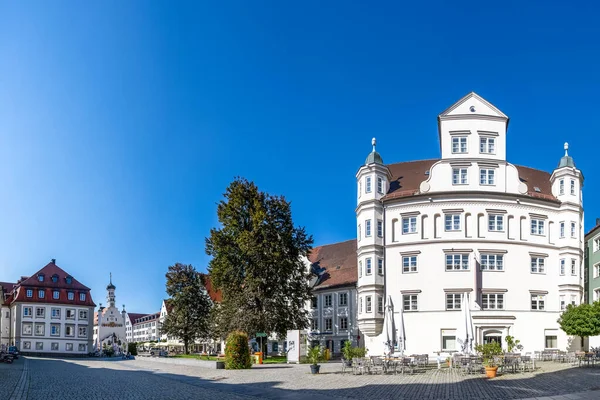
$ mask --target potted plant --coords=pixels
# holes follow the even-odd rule
[[[312,347],[308,352],[307,358],[311,365],[310,366],[312,375],[313,374],[318,374],[320,369],[320,365],[317,364],[321,361],[322,361],[323,357],[323,349],[321,346],[317,345],[317,346]]]
[[[351,367],[352,365],[352,360],[355,355],[354,354],[354,349],[353,349],[351,341],[350,342],[349,340],[344,343],[344,347],[342,349],[343,359],[344,357],[343,361],[347,367]]]
[[[487,378],[492,378],[496,377],[498,368],[497,357],[503,354],[502,348],[499,343],[495,342],[490,343],[482,344],[476,346],[475,350],[482,356],[485,368]]]
[[[520,344],[520,340],[516,340],[514,336],[507,335],[505,339],[506,340],[507,350],[508,353],[512,353],[514,349],[515,350],[522,351],[523,347],[524,346]]]
[[[450,367],[451,365],[451,357],[446,357],[447,366]]]

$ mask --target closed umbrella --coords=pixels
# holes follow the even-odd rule
[[[467,319],[467,313],[466,294],[462,292],[461,297],[461,309],[459,318],[459,322],[456,333],[456,342],[460,345],[459,351],[464,354],[467,353],[468,348],[468,344]]]
[[[474,336],[474,332],[473,321],[470,308],[470,295],[465,293],[466,303],[466,328],[468,341],[467,342],[467,354],[472,354],[474,349],[474,343],[475,339]]]
[[[402,356],[404,355],[404,351],[406,350],[406,336],[404,324],[403,313],[403,305],[400,306],[399,312],[398,325],[397,329],[398,333],[397,337],[398,343],[398,347],[400,351]]]
[[[385,340],[384,344],[385,348],[385,353],[389,355],[394,354],[395,342],[395,328],[394,317],[393,304],[390,296],[388,294],[385,311],[384,320],[384,326]]]

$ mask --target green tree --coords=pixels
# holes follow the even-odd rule
[[[166,277],[166,289],[172,309],[167,315],[161,329],[162,333],[175,337],[183,341],[185,353],[189,355],[189,344],[200,338],[206,338],[209,332],[209,319],[212,303],[202,282],[201,274],[197,272],[193,266],[178,263],[169,267]]]
[[[218,308],[215,326],[219,329],[221,338],[233,330],[240,330],[252,335],[258,332],[276,333],[284,337],[288,329],[301,329],[307,327],[308,319],[304,304],[310,297],[310,289],[308,285],[308,272],[302,258],[309,254],[313,241],[303,227],[294,227],[290,204],[282,196],[273,196],[260,191],[255,184],[242,178],[237,178],[228,187],[223,199],[218,205],[217,213],[221,228],[212,228],[210,236],[206,241],[206,253],[213,257],[209,264],[209,272],[214,286],[222,291],[223,299]]]
[[[226,369],[249,369],[252,365],[248,343],[248,336],[245,332],[234,331],[229,334],[227,338],[225,352],[225,365]]]
[[[566,309],[561,315],[557,322],[558,322],[561,328],[567,335],[585,337],[596,336],[600,334],[600,302],[596,302],[593,304],[581,304],[577,306],[569,304]]]

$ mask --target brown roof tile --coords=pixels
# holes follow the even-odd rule
[[[206,289],[208,294],[212,301],[216,303],[220,303],[222,300],[222,292],[213,287],[210,276],[207,274],[201,274],[202,281]]]
[[[430,159],[426,160],[413,161],[391,164],[387,166],[392,176],[390,183],[390,188],[383,200],[390,200],[396,198],[406,197],[418,194],[421,183],[429,178],[425,173],[430,170],[433,164],[439,161],[439,159]],[[552,194],[550,180],[551,174],[547,172],[527,167],[515,165],[519,173],[520,179],[527,184],[529,196],[553,201],[559,201]],[[535,187],[539,188],[541,192],[535,192]]]
[[[314,268],[318,268],[321,273],[319,278],[313,290],[316,290],[348,285],[356,285],[358,279],[357,262],[357,247],[356,238],[343,242],[315,247],[311,252],[308,258]]]

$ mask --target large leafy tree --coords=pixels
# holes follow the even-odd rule
[[[568,305],[566,309],[561,315],[557,322],[565,333],[572,336],[587,337],[600,335],[600,302],[596,302],[593,304],[581,304],[577,306]]]
[[[308,320],[304,305],[310,297],[308,282],[308,272],[302,258],[310,252],[313,241],[303,227],[294,227],[290,204],[283,196],[273,196],[260,191],[255,184],[242,178],[237,178],[228,187],[223,199],[218,205],[217,213],[221,228],[212,228],[210,237],[206,239],[206,253],[213,257],[208,268],[213,283],[223,293],[223,300],[218,308],[216,325],[222,337],[233,330],[240,330],[252,335],[260,332],[275,333],[283,337],[289,329],[301,329],[307,326]]]
[[[189,354],[189,344],[193,343],[196,339],[209,337],[209,318],[211,311],[212,303],[205,289],[201,275],[193,266],[177,263],[169,267],[166,276],[166,292],[170,297],[169,301],[172,308],[166,317],[162,327],[162,333],[178,338],[184,342],[185,354]]]

